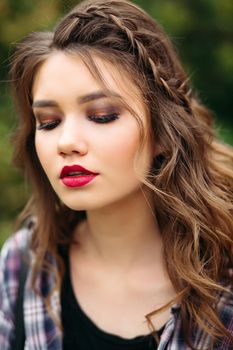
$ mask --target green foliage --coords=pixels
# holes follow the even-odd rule
[[[207,106],[216,113],[216,121],[220,134],[224,141],[233,144],[233,126],[231,112],[233,108],[230,94],[233,86],[233,63],[232,56],[233,52],[232,33],[233,2],[229,0],[192,0],[188,1],[182,0],[134,0],[138,4],[158,20],[168,33],[176,46],[190,76],[192,82],[199,92],[201,98]],[[79,1],[73,0],[37,0],[33,1],[25,0],[0,0],[0,7],[0,176],[1,186],[0,209],[0,246],[11,230],[10,223],[23,206],[28,195],[29,191],[20,174],[11,165],[12,148],[9,140],[16,123],[16,116],[9,95],[7,80],[8,62],[14,43],[19,40],[29,32],[37,30],[45,30],[52,27],[56,20]]]

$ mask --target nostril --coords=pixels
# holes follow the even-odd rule
[[[68,142],[66,143],[59,143],[58,146],[58,153],[63,156],[69,155],[76,154],[82,155],[87,153],[88,149],[87,145],[84,143],[79,142],[75,143]]]

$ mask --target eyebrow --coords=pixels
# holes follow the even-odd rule
[[[110,92],[110,94],[106,94],[102,91],[97,91],[90,94],[84,95],[77,98],[77,102],[80,104],[84,104],[98,99],[110,97],[118,98],[118,99],[122,100],[122,97],[118,94],[114,92]],[[56,101],[52,100],[37,100],[32,103],[32,108],[54,107],[59,107],[59,105]]]

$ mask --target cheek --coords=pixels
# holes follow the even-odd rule
[[[105,144],[109,146],[106,147],[106,157],[104,161],[107,166],[111,164],[111,169],[116,175],[120,173],[125,174],[132,176],[136,175],[137,178],[144,177],[146,173],[149,169],[151,165],[153,156],[151,144],[149,141],[144,145],[144,147],[139,149],[140,141],[140,138],[138,130],[134,133],[127,133],[118,137],[114,142],[110,140]],[[138,149],[140,150],[138,154]]]
[[[148,141],[142,150],[140,149],[139,157],[136,158],[137,152],[140,142],[140,131],[139,126],[137,122],[131,115],[129,118],[124,119],[122,125],[118,125],[118,127],[112,130],[105,135],[104,139],[99,139],[99,146],[101,147],[96,148],[96,154],[98,158],[102,160],[101,164],[105,169],[113,174],[119,175],[120,172],[123,176],[127,174],[131,176],[135,174],[135,170],[140,176],[144,176],[150,165],[152,158],[152,154],[151,143]]]
[[[139,145],[140,140],[138,130],[137,132],[125,133],[121,133],[114,138],[105,139],[105,143],[101,153],[98,154],[98,158],[103,160],[102,165],[111,178],[124,179],[124,183],[128,181],[132,181],[136,177],[135,167],[143,170],[143,175],[145,168],[143,158],[144,160],[144,151],[140,155],[137,161],[137,153]]]
[[[125,127],[123,130],[119,130],[116,132],[111,134],[104,138],[104,146],[98,150],[99,155],[101,155],[101,158],[106,160],[106,165],[110,164],[114,168],[118,168],[120,171],[119,167],[130,167],[132,168],[135,155],[138,147],[139,141],[139,135],[138,131],[136,127],[132,129],[132,127],[130,128]],[[103,145],[103,139],[102,142]]]

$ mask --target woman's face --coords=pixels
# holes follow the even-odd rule
[[[41,164],[54,190],[62,201],[70,208],[76,210],[94,210],[118,203],[128,197],[141,192],[141,184],[134,170],[134,160],[140,139],[139,126],[134,116],[118,102],[118,98],[105,97],[102,84],[95,79],[86,66],[78,56],[58,52],[53,54],[45,61],[36,74],[33,86],[33,109],[36,120],[36,129],[35,140],[36,150]],[[116,69],[112,64],[95,57],[96,62],[107,86],[114,95],[124,100],[138,115],[146,129],[146,111],[138,92],[136,88],[123,72]],[[151,142],[148,141],[142,150],[137,164],[141,174],[145,174],[150,167],[154,151]]]

